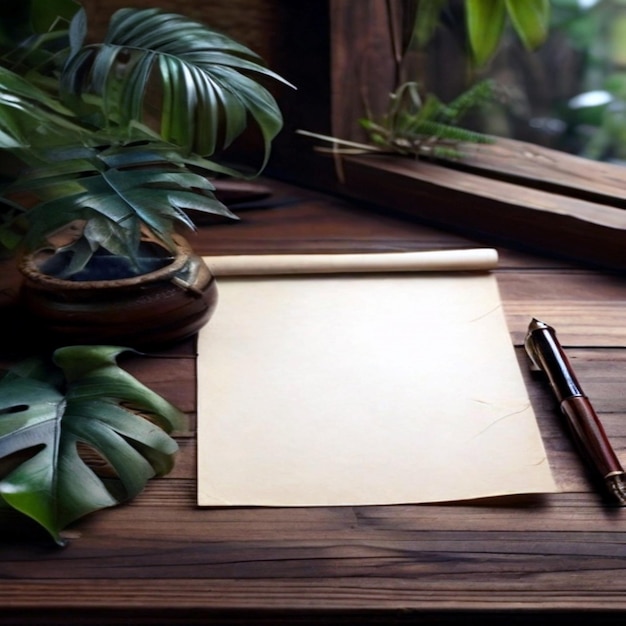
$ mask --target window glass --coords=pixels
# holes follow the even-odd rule
[[[442,10],[434,36],[424,49],[411,49],[404,60],[401,74],[405,80],[415,75],[424,91],[433,92],[446,102],[482,78],[493,78],[497,94],[492,104],[480,114],[466,121],[466,125],[491,134],[530,142],[598,160],[626,164],[626,0],[551,0],[550,32],[546,41],[535,51],[526,50],[512,28],[508,28],[496,54],[484,68],[476,69],[469,61],[464,0],[448,2]]]

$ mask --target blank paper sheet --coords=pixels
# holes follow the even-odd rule
[[[284,274],[218,277],[219,301],[212,320],[201,330],[198,342],[198,504],[210,506],[239,505],[282,506],[363,505],[449,501],[519,493],[549,492],[555,489],[546,454],[505,321],[495,275],[486,270],[392,271],[343,271]]]

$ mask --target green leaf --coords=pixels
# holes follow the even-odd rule
[[[274,97],[257,79],[269,79],[289,85],[286,81],[266,67],[258,56],[246,47],[215,31],[185,17],[152,9],[122,9],[114,14],[104,42],[83,49],[68,61],[61,79],[61,90],[73,99],[90,92],[101,98],[106,107],[104,118],[109,117],[122,126],[134,121],[147,122],[155,111],[160,117],[160,133],[165,140],[180,146],[186,151],[208,156],[229,146],[248,126],[248,114],[261,133],[265,146],[261,169],[266,163],[270,143],[282,126],[282,118]],[[160,90],[152,91],[149,104],[145,97],[151,83],[157,77],[160,81]]]
[[[105,346],[69,346],[55,351],[53,364],[40,360],[32,360],[15,368],[0,381],[0,459],[5,470],[0,477],[0,498],[8,505],[38,522],[58,543],[62,543],[61,531],[74,520],[105,507],[113,506],[138,494],[150,478],[170,472],[178,446],[168,433],[184,426],[184,417],[181,412],[118,366],[116,360],[124,348]],[[105,464],[111,471],[102,471]]]
[[[390,97],[390,104],[387,112],[380,123],[375,120],[366,119],[360,121],[376,151],[382,148],[410,156],[438,156],[458,159],[463,155],[458,147],[460,143],[486,143],[492,141],[491,137],[459,127],[460,120],[469,110],[482,105],[492,97],[493,93],[491,81],[482,81],[459,95],[449,104],[442,103],[432,92],[421,98],[417,83],[411,82],[403,83]],[[339,145],[367,151],[368,145],[361,146],[350,142],[343,142]],[[337,141],[332,138],[316,135],[322,139]]]
[[[548,34],[550,15],[550,5],[549,0],[506,0],[506,7],[513,26],[525,47],[529,50],[533,50],[545,40]]]
[[[506,5],[504,0],[466,0],[466,17],[469,42],[476,64],[481,67],[493,56],[500,42],[504,30],[506,14]]]
[[[160,143],[121,146],[103,150],[81,146],[50,152],[48,164],[35,169],[7,188],[6,193],[28,192],[40,201],[20,217],[30,225],[24,243],[30,250],[45,244],[46,237],[74,219],[88,220],[84,235],[91,242],[92,246],[84,246],[82,239],[74,245],[80,257],[75,266],[79,269],[88,261],[89,254],[101,246],[113,254],[122,254],[132,260],[136,257],[142,228],[147,227],[169,248],[174,249],[170,236],[176,223],[192,229],[194,225],[184,210],[189,209],[236,219],[227,207],[216,199],[213,186],[205,176],[214,167],[211,162],[195,157],[185,158],[170,146]]]
[[[0,63],[23,74],[30,72],[34,79],[41,72],[47,73],[50,67],[57,68],[62,65],[67,47],[78,32],[77,25],[81,23],[81,19],[73,21],[80,15],[84,24],[84,12],[79,3],[74,0],[3,0],[0,4]]]
[[[28,158],[31,152],[30,148],[40,142],[48,147],[65,140],[70,136],[81,138],[86,132],[75,120],[71,111],[30,82],[12,71],[0,66],[0,135],[0,148],[14,149],[23,148],[20,154]],[[29,159],[32,163],[36,159]]]
[[[418,47],[424,47],[429,43],[440,23],[440,17],[442,10],[449,0],[429,0],[425,2],[418,2],[415,18],[413,35]]]
[[[31,7],[31,22],[34,32],[41,33],[46,33],[53,29],[58,27],[59,21],[70,22],[77,12],[81,11],[81,4],[75,0],[29,0]]]

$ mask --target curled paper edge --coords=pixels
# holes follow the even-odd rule
[[[470,249],[436,250],[428,251],[383,253],[299,254],[207,256],[203,257],[213,275],[217,277],[224,276],[241,276],[320,273],[443,271],[474,271],[495,269],[498,262],[498,252],[491,248],[474,248]]]

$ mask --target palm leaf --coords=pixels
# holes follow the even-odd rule
[[[74,43],[83,39],[85,32],[85,16],[84,11],[76,0],[4,0],[0,5],[0,52],[2,64],[25,75],[28,72],[39,72],[48,67],[60,67],[65,57],[65,50]]]
[[[85,134],[84,128],[78,124],[71,111],[45,92],[27,80],[12,71],[0,66],[0,148],[11,149],[22,149],[23,156],[36,156],[36,151],[31,150],[32,146],[43,145],[49,146],[57,142],[66,142],[69,134],[77,138]]]
[[[38,203],[27,211],[21,218],[29,223],[25,244],[31,249],[45,244],[46,237],[74,219],[87,221],[89,238],[93,240],[92,253],[99,245],[114,254],[122,253],[132,260],[136,259],[141,232],[146,227],[170,249],[175,247],[170,235],[176,223],[192,229],[193,225],[185,211],[190,210],[236,218],[214,195],[214,188],[203,171],[212,167],[211,163],[198,158],[184,158],[171,148],[162,144],[150,145],[139,144],[134,146],[113,147],[103,151],[85,146],[49,155],[49,163],[26,174],[8,188],[7,193],[28,192],[39,199]]]
[[[148,124],[150,120],[150,108],[147,103],[148,92],[160,116],[159,131],[166,140],[181,146],[186,150],[207,156],[227,147],[246,129],[249,114],[264,138],[265,150],[262,168],[267,160],[270,143],[282,126],[282,118],[274,97],[256,79],[270,79],[286,83],[282,78],[265,67],[259,57],[246,47],[217,32],[184,17],[151,9],[144,10],[124,9],[113,15],[107,35],[102,44],[84,48],[70,59],[63,73],[61,85],[63,91],[76,99],[83,91],[99,96],[108,107],[104,117],[111,116],[122,126],[135,119]],[[160,87],[151,91],[155,77],[159,79]],[[227,130],[219,132],[222,122]]]

